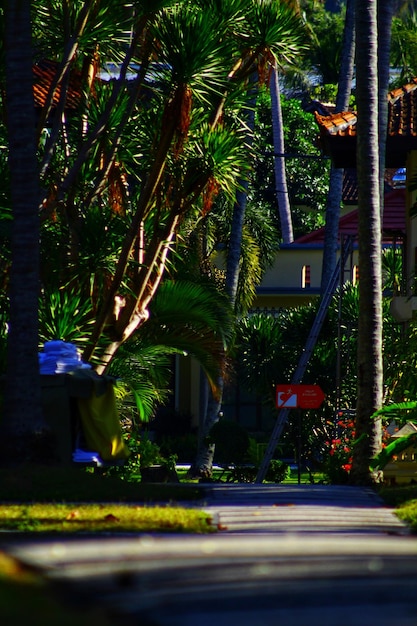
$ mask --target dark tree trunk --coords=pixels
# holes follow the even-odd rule
[[[380,179],[381,215],[382,216],[384,205],[384,178],[386,154],[386,139],[388,123],[388,106],[387,95],[389,87],[390,56],[392,19],[395,7],[395,0],[378,0],[378,83],[379,147]]]
[[[359,265],[360,269],[359,296],[358,357],[357,367],[358,387],[356,417],[356,434],[357,440],[353,449],[352,481],[357,484],[370,484],[376,480],[370,469],[370,460],[381,448],[381,429],[379,421],[371,420],[371,416],[382,404],[382,293],[381,270],[381,234],[379,178],[378,105],[377,32],[377,11],[376,0],[356,0],[357,72],[357,107],[358,111],[357,134],[357,163],[359,198]]]
[[[44,460],[51,453],[45,446],[47,437],[41,409],[41,396],[38,360],[38,316],[39,278],[39,225],[38,212],[39,194],[36,155],[31,43],[30,0],[7,3],[6,20],[6,103],[13,216],[12,235],[12,262],[10,274],[10,310],[8,340],[6,386],[0,437],[0,463],[5,464]]]

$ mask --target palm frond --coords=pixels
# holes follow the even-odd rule
[[[208,93],[220,93],[227,81],[227,74],[224,61],[228,54],[230,43],[222,36],[221,23],[216,15],[189,3],[178,3],[171,8],[161,11],[160,15],[151,28],[153,36],[158,43],[156,49],[159,61],[167,65],[170,69],[172,82],[177,85],[185,84],[190,86],[197,97],[207,102]]]
[[[190,175],[188,181],[187,193],[191,192],[201,178],[211,178],[215,180],[218,186],[230,200],[234,199],[239,179],[245,176],[249,172],[250,155],[244,143],[244,135],[229,128],[218,126],[214,129],[210,128],[208,124],[202,124],[198,134],[190,144],[187,153]]]
[[[205,285],[201,285],[185,281],[163,281],[151,305],[151,315],[146,332],[150,332],[151,324],[154,328],[180,326],[191,329],[196,328],[199,332],[210,331],[215,337],[219,338],[225,350],[233,332],[233,317],[228,299],[223,295]]]
[[[238,287],[236,298],[237,308],[240,314],[245,314],[251,307],[256,296],[256,287],[261,283],[263,271],[262,273],[261,250],[256,239],[245,225],[242,230],[241,263]]]
[[[264,54],[268,51],[275,56],[279,64],[291,64],[297,56],[307,47],[305,26],[302,20],[286,3],[273,0],[253,0],[251,9],[247,15],[244,25],[245,43],[260,54]]]
[[[52,340],[60,340],[72,343],[79,346],[87,342],[93,321],[92,316],[92,308],[91,301],[85,300],[79,292],[62,290],[53,290],[45,292],[40,300],[39,311],[39,338],[42,343]]]
[[[381,419],[389,421],[395,419],[399,419],[402,421],[411,421],[417,423],[417,419],[412,414],[416,415],[417,405],[417,401],[407,401],[405,402],[400,402],[384,406],[372,415],[370,419]]]

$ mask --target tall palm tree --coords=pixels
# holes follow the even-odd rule
[[[274,167],[277,203],[280,219],[283,243],[291,243],[293,240],[293,232],[291,212],[287,184],[284,152],[285,151],[283,121],[280,91],[278,67],[272,69],[270,90],[271,98],[271,106],[274,152]]]
[[[357,75],[357,87],[356,91],[358,115],[357,130],[357,165],[359,198],[358,202],[359,216],[359,264],[361,268],[361,274],[359,286],[359,324],[357,373],[358,377],[358,395],[356,411],[356,431],[358,439],[353,452],[352,479],[355,483],[364,484],[372,482],[376,479],[370,471],[370,460],[381,448],[381,431],[380,422],[369,418],[382,405],[383,381],[382,358],[381,228],[380,204],[378,120],[377,5],[376,0],[357,0],[356,5],[356,27],[357,49],[356,65]]]
[[[388,123],[388,105],[387,94],[389,90],[390,74],[390,59],[392,22],[395,6],[394,0],[378,0],[377,16],[378,36],[378,114],[379,136],[379,157],[380,193],[381,198],[380,203],[381,213],[383,212],[384,202],[384,179],[386,155],[386,139]]]
[[[342,198],[344,169],[332,167],[330,172],[328,197],[326,208],[326,220],[321,281],[321,292],[324,293],[336,265],[336,261],[338,245],[338,233],[340,209]],[[335,111],[339,112],[348,110],[353,72],[355,51],[355,19],[354,14],[355,0],[347,0],[339,76]]]
[[[29,460],[40,460],[50,457],[51,452],[42,436],[45,430],[41,407],[41,396],[38,363],[38,324],[37,307],[39,291],[39,225],[38,210],[40,197],[34,129],[35,125],[32,84],[31,3],[25,0],[17,3],[7,3],[5,29],[6,93],[7,124],[9,147],[9,161],[13,218],[10,281],[10,311],[8,336],[7,377],[3,411],[0,462],[23,462]]]

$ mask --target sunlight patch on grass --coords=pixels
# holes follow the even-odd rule
[[[417,533],[417,499],[411,500],[405,503],[396,509],[395,513],[400,519],[407,523],[412,530]]]
[[[215,527],[210,525],[210,518],[203,511],[173,506],[150,506],[107,504],[82,504],[78,505],[62,504],[35,503],[31,504],[20,504],[0,505],[0,528],[4,530],[22,532],[40,533],[45,532],[53,533],[140,532],[173,532],[196,533],[209,533],[214,531]]]

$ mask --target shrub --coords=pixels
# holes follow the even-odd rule
[[[276,459],[272,459],[265,477],[265,480],[268,482],[280,483],[290,476],[291,472],[289,465],[282,461]]]

